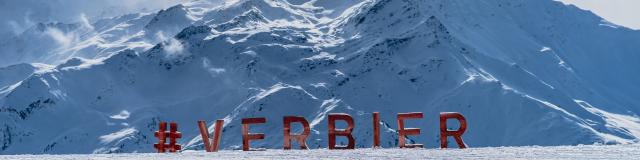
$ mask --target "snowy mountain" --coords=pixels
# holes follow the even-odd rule
[[[29,30],[0,50],[19,50],[10,56],[10,62],[24,62],[18,55],[31,55],[29,59],[58,65],[36,72],[32,67],[18,73],[6,73],[0,69],[0,120],[0,153],[88,153],[151,152],[156,139],[152,136],[160,121],[177,121],[184,137],[178,141],[187,149],[203,149],[196,124],[197,120],[225,119],[221,145],[225,149],[241,148],[240,118],[267,117],[267,124],[252,126],[252,131],[266,133],[266,139],[254,142],[252,147],[282,148],[282,116],[292,115],[303,116],[310,122],[312,131],[307,143],[310,148],[324,148],[327,144],[327,114],[343,112],[352,115],[355,120],[356,147],[362,148],[371,146],[371,112],[381,111],[382,147],[396,147],[398,139],[395,122],[396,112],[424,112],[425,119],[408,121],[407,125],[422,128],[422,135],[409,137],[411,141],[433,148],[439,144],[437,113],[447,111],[461,112],[470,123],[463,138],[470,147],[497,146],[603,144],[635,143],[640,137],[640,106],[637,68],[640,60],[640,32],[611,24],[589,12],[551,0],[503,0],[485,1],[445,0],[238,0],[214,5],[205,1],[193,1],[150,14],[132,14],[81,24],[62,26],[79,26],[69,30],[57,29],[65,37],[73,37],[68,45],[48,45],[50,40],[36,38],[41,34],[59,26]]]
[[[27,78],[35,73],[44,72],[47,70],[52,69],[54,66],[43,64],[33,63],[35,64],[19,64],[6,67],[0,69],[0,75],[3,75],[0,78],[0,95],[7,93],[11,90],[11,88],[19,85],[21,81]]]
[[[133,26],[129,23],[142,22],[146,22],[145,17],[141,15],[127,15],[111,19],[107,19],[99,21],[93,24],[85,24],[75,23],[71,24],[59,23],[40,23],[24,32],[18,36],[8,39],[1,43],[0,66],[16,63],[31,63],[35,62],[53,64],[59,64],[72,57],[95,58],[107,56],[125,48],[142,50],[147,48],[143,45],[153,46],[150,44],[146,44],[142,41],[132,43],[128,40],[135,37],[135,33],[140,31],[139,27]],[[136,43],[140,46],[132,45]]]

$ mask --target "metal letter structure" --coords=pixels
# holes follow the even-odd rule
[[[200,130],[200,132],[204,145],[206,151],[209,152],[217,152],[219,148],[221,135],[221,130],[224,124],[224,120],[219,119],[218,121],[217,119],[215,123],[213,143],[210,143],[210,141],[208,129],[206,126],[206,122],[204,121],[198,121],[198,125]]]
[[[466,131],[467,125],[466,119],[462,116],[462,114],[454,112],[441,112],[440,115],[440,132],[441,144],[441,148],[447,148],[448,146],[447,137],[449,136],[453,136],[459,147],[460,148],[466,148],[466,146],[461,136]],[[447,119],[451,119],[454,118],[458,120],[460,124],[460,126],[458,130],[448,130],[447,127],[446,123]]]
[[[422,148],[424,146],[421,144],[406,144],[406,139],[404,138],[408,135],[419,135],[420,133],[420,129],[418,128],[405,128],[404,121],[404,119],[416,119],[423,118],[423,113],[419,112],[412,112],[410,113],[398,113],[397,117],[398,129],[398,134],[399,147],[402,148],[413,148],[418,147]]]
[[[249,125],[252,124],[257,124],[266,123],[266,119],[264,118],[245,118],[243,119],[242,120],[242,129],[243,147],[243,151],[250,151],[250,145],[249,141],[252,140],[264,139],[265,135],[262,133],[258,133],[250,134],[249,131]]]
[[[379,112],[374,112],[372,113],[373,117],[373,144],[372,148],[379,148],[380,146],[380,127]]]
[[[308,149],[307,145],[306,144],[306,139],[310,133],[310,129],[308,121],[303,117],[293,116],[286,116],[283,118],[284,132],[284,142],[283,147],[286,151],[287,150],[291,149],[291,140],[294,139],[297,141],[300,146],[300,149]],[[303,132],[300,134],[291,135],[291,123],[293,123],[296,122],[301,123],[303,127]]]
[[[156,148],[157,152],[160,153],[164,153],[168,149],[169,152],[176,152],[181,150],[181,145],[177,144],[177,139],[181,138],[182,134],[178,132],[177,123],[173,122],[170,123],[170,131],[166,131],[167,127],[166,122],[160,122],[159,126],[159,130],[153,135],[158,138],[158,143],[154,144],[154,148]],[[166,144],[166,139],[168,135],[169,140],[169,144]]]
[[[355,149],[355,139],[351,134],[354,128],[354,123],[353,119],[350,115],[343,113],[330,113],[328,117],[328,132],[329,144],[328,148],[331,149]],[[344,136],[348,138],[348,145],[346,146],[336,146],[336,136]],[[346,122],[348,126],[346,129],[336,129],[335,126],[335,121],[337,120],[342,120]]]

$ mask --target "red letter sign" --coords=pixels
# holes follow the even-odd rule
[[[405,128],[404,125],[404,119],[414,119],[423,118],[423,113],[419,112],[413,112],[409,113],[398,113],[397,118],[398,127],[398,131],[399,137],[398,136],[399,143],[399,147],[402,148],[408,148],[421,147],[422,149],[423,145],[421,144],[404,144],[406,143],[405,136],[410,135],[419,135],[420,133],[420,129],[418,128]]]
[[[249,141],[252,140],[260,139],[264,139],[265,135],[261,133],[255,134],[250,134],[249,131],[249,124],[254,124],[265,123],[267,119],[263,118],[244,118],[243,120],[242,118],[242,123],[243,151],[250,151],[250,145]]]
[[[466,148],[466,146],[461,137],[464,132],[466,131],[467,125],[466,120],[460,113],[452,112],[443,112],[441,113],[440,114],[440,122],[441,148],[447,148],[448,145],[447,140],[447,136],[453,136],[457,143],[458,144],[459,148]],[[452,119],[450,118],[454,118],[456,119],[460,122],[460,126],[458,130],[448,130],[447,127],[446,123],[447,119]]]
[[[165,152],[167,148],[169,148],[169,152],[175,152],[180,151],[181,147],[178,143],[177,145],[177,140],[178,138],[182,138],[182,133],[178,132],[178,124],[175,122],[171,122],[169,131],[167,133],[167,122],[160,122],[160,127],[157,132],[154,133],[155,137],[158,137],[158,143],[152,145],[158,150],[158,153],[163,153]],[[166,141],[167,135],[169,138],[169,144],[165,144],[167,140]]]
[[[310,134],[310,130],[308,121],[303,117],[290,116],[286,116],[283,118],[284,130],[284,143],[283,145],[285,150],[291,149],[291,139],[293,139],[297,140],[298,144],[299,144],[301,149],[307,149],[306,143],[306,139],[309,134]],[[302,134],[297,135],[291,135],[291,123],[293,122],[298,122],[302,124],[304,129]]]
[[[154,136],[158,138],[159,142],[156,144],[154,144],[154,146],[157,150],[158,153],[164,153],[168,148],[169,152],[176,152],[181,150],[181,145],[177,144],[177,139],[181,138],[182,134],[176,130],[178,126],[177,123],[173,122],[170,123],[170,131],[166,132],[166,122],[160,122],[159,131],[155,132]],[[168,136],[169,140],[169,144],[165,144],[167,136]]]
[[[373,144],[372,148],[379,148],[380,146],[380,138],[379,133],[380,132],[379,125],[380,127],[379,120],[379,112],[373,112]]]
[[[353,119],[350,115],[343,113],[330,113],[328,117],[328,126],[329,142],[329,149],[354,149],[355,147],[355,140],[351,133],[352,133],[354,127],[354,123]],[[348,138],[348,145],[346,146],[336,146],[336,136],[344,136]],[[346,129],[335,129],[335,121],[337,120],[342,120],[346,122],[347,122],[348,126]]]
[[[216,120],[215,124],[214,133],[213,143],[210,143],[209,135],[208,130],[206,126],[206,122],[204,121],[198,121],[198,124],[205,149],[208,152],[217,152],[219,148],[221,132],[222,125],[223,127],[224,120]]]

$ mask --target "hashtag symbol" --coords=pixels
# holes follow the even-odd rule
[[[166,122],[160,122],[159,130],[155,132],[154,136],[158,138],[158,143],[153,145],[155,149],[156,149],[158,153],[163,153],[167,150],[170,152],[176,152],[180,150],[181,150],[181,145],[177,144],[177,139],[181,138],[182,134],[181,133],[177,131],[177,123],[173,122],[170,123],[170,131],[166,132],[167,126]],[[169,144],[166,144],[166,139],[168,135],[169,140]]]

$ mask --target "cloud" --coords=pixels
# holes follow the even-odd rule
[[[6,21],[6,26],[2,27],[0,24],[0,35],[5,34],[10,34],[14,36],[16,36],[20,34],[25,30],[35,24],[31,19],[30,17],[32,14],[32,12],[28,10],[24,12],[24,16],[15,16],[7,15],[7,17],[11,17],[16,19],[11,19]],[[0,16],[0,20],[3,19]]]
[[[68,33],[64,33],[64,32],[56,28],[48,27],[45,31],[44,33],[49,36],[56,42],[61,45],[62,48],[68,48],[73,43],[77,40],[77,39],[76,35],[72,32]]]
[[[164,48],[166,52],[173,55],[178,54],[184,53],[183,52],[184,48],[181,43],[177,40],[173,38],[172,38],[167,42],[165,42],[165,46]]]
[[[87,29],[94,30],[94,28],[90,22],[89,20],[84,13],[81,13],[80,18],[81,23],[83,27],[86,27]]]
[[[169,58],[174,57],[178,55],[184,54],[184,48],[181,42],[172,37],[170,38],[164,35],[165,34],[161,31],[160,31],[156,33],[156,37],[161,41],[162,41],[163,48]]]
[[[14,35],[17,35],[24,31],[23,30],[22,28],[23,28],[18,22],[14,21],[8,21],[7,24],[8,24],[10,28],[10,32]]]
[[[209,59],[207,58],[203,58],[202,61],[202,67],[206,69],[209,72],[212,77],[219,77],[217,76],[223,73],[226,72],[226,69],[222,68],[217,68],[211,65],[211,63]]]

